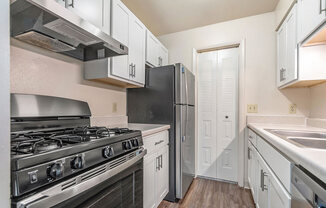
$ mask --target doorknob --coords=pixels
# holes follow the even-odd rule
[[[226,114],[225,118],[228,119],[229,118]]]

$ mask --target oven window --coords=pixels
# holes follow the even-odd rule
[[[66,201],[59,204],[54,207],[67,207],[72,208],[76,207],[81,208],[113,208],[117,207],[124,208],[143,208],[143,161],[139,161],[139,162],[127,169],[113,177],[94,187]]]

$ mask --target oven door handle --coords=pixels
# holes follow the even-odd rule
[[[123,171],[130,167],[142,159],[146,154],[148,150],[141,148],[124,156],[126,160],[122,160],[122,157],[118,158],[98,167],[88,171],[73,178],[62,182],[52,187],[34,195],[17,202],[16,207],[19,208],[51,207],[56,205],[85,191],[93,187]],[[125,161],[119,163],[120,161]]]

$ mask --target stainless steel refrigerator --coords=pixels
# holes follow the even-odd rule
[[[165,199],[171,201],[175,201],[184,197],[195,175],[195,76],[185,67],[181,64],[175,64],[161,67],[146,69],[146,83],[144,88],[132,89],[127,89],[127,107],[128,121],[132,123],[170,124],[171,128],[169,132],[169,193]]]

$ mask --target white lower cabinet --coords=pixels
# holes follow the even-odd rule
[[[147,154],[144,158],[144,189],[143,194],[144,198],[143,202],[144,208],[156,208],[166,196],[169,190],[169,156],[168,135],[168,131],[164,131],[157,134],[151,135],[144,138],[144,146],[147,150]]]
[[[271,148],[273,146],[266,147],[258,145],[254,145],[251,141],[248,141],[248,182],[257,208],[291,208],[291,196],[286,187],[282,184],[286,183],[284,176],[288,173],[282,173],[287,172],[291,171],[287,168],[284,168],[283,172],[281,172],[278,170],[274,171],[268,162],[273,158],[277,158],[279,160],[286,160],[285,158],[281,158],[276,154],[280,154],[278,152],[268,151],[269,158],[264,158],[265,153],[262,156],[262,152],[266,152],[266,149]],[[260,143],[261,138],[257,135],[257,143]],[[280,164],[284,164],[286,161],[280,161]],[[278,178],[283,178],[284,183]],[[252,137],[252,130],[251,135]]]
[[[258,200],[257,199],[257,189],[256,185],[257,181],[256,171],[257,161],[257,154],[256,150],[252,144],[250,143],[252,142],[248,142],[248,180],[254,201]]]
[[[156,154],[153,154],[149,156],[145,156],[144,161],[144,192],[143,190],[144,199],[143,203],[144,207],[149,208],[153,208],[157,206],[156,201],[156,196],[155,192],[156,186],[155,188],[156,182],[156,169],[157,167]]]

